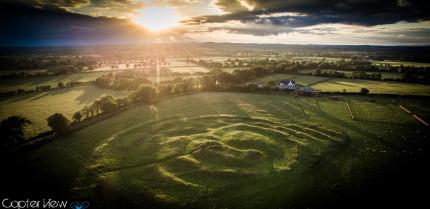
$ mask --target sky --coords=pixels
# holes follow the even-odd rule
[[[430,1],[424,0],[0,0],[0,46],[26,46],[136,44],[159,42],[224,42],[247,43],[296,44],[342,45],[430,45]]]

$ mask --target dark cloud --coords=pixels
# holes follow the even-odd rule
[[[49,0],[47,1],[40,1],[38,2],[42,2],[48,5],[51,5],[61,7],[74,7],[82,5],[88,4],[90,0]]]
[[[240,4],[240,0],[216,0],[215,5],[229,13],[224,15],[201,16],[190,19],[186,23],[191,24],[195,24],[219,22],[223,22],[231,20],[238,20],[244,22],[256,22],[262,18],[257,15],[265,14],[282,13],[282,12],[307,14],[305,16],[289,19],[292,17],[265,17],[276,25],[289,25],[293,27],[298,27],[314,25],[324,23],[340,23],[370,26],[393,23],[401,21],[408,21],[412,22],[430,19],[430,2],[423,0],[341,0],[242,0],[249,5],[253,5],[254,10],[250,11]],[[267,21],[259,21],[263,23],[267,23]]]
[[[17,4],[21,4],[31,6],[49,8],[71,8],[89,4],[91,0],[3,0],[3,2],[5,2]]]
[[[86,7],[87,6],[93,8],[109,8],[113,9],[118,8],[126,8],[133,12],[134,9],[138,9],[143,6],[143,2],[136,1],[132,0],[1,0],[4,2],[11,4],[18,4],[41,8],[60,8],[70,10],[78,9],[82,7]]]
[[[94,17],[72,13],[60,8],[37,8],[22,4],[4,3],[0,5],[0,16],[2,32],[0,34],[0,45],[7,45],[11,46],[16,45],[63,45],[86,44],[110,44],[123,43],[133,41],[144,41],[150,38],[144,30],[135,26],[131,23],[125,20],[103,17]]]
[[[130,9],[134,7],[139,7],[143,6],[143,4],[142,2],[138,2],[131,0],[90,0],[90,6],[98,8],[106,8],[110,7],[115,6],[129,7]]]

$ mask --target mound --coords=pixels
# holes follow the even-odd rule
[[[272,176],[281,176],[292,171],[299,172],[307,168],[318,158],[333,151],[337,144],[343,144],[346,136],[332,128],[319,124],[310,124],[302,122],[287,122],[271,118],[257,117],[240,117],[228,115],[209,115],[189,118],[172,118],[161,121],[156,121],[130,128],[110,138],[94,150],[94,164],[91,168],[96,168],[109,181],[127,189],[139,190],[151,193],[155,198],[159,198],[165,201],[181,202],[192,201],[197,197],[206,197],[221,191],[233,189],[239,189],[250,182],[261,181]]]

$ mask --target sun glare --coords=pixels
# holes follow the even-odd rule
[[[161,7],[146,7],[148,8],[141,9],[138,13],[134,19],[134,22],[152,31],[160,31],[170,29],[176,26],[178,22],[179,19],[176,12],[173,8]]]

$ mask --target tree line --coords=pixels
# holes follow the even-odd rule
[[[19,89],[2,92],[0,92],[0,98],[2,97],[6,97],[18,95],[34,93],[39,92],[43,92],[55,89],[69,88],[78,86],[89,85],[94,83],[94,81],[88,81],[84,82],[76,81],[71,81],[66,83],[62,82],[57,82],[57,86],[47,85],[38,85],[33,89],[23,89],[19,88]]]
[[[251,68],[258,67],[269,68],[276,72],[283,72],[287,71],[295,74],[300,72],[300,70],[315,69],[316,73],[307,73],[311,75],[331,77],[359,79],[382,80],[404,82],[413,83],[430,84],[430,67],[403,66],[405,65],[396,66],[388,65],[380,66],[372,64],[372,62],[359,59],[358,58],[349,60],[344,59],[337,61],[329,62],[323,59],[320,61],[300,61],[284,59],[271,59],[268,58],[264,59],[228,59],[222,62],[207,60],[198,60],[186,59],[187,62],[200,65],[204,67],[212,68],[216,68],[247,67]],[[402,74],[401,78],[383,78],[381,72],[393,72]],[[339,71],[349,71],[353,75],[349,75]]]

